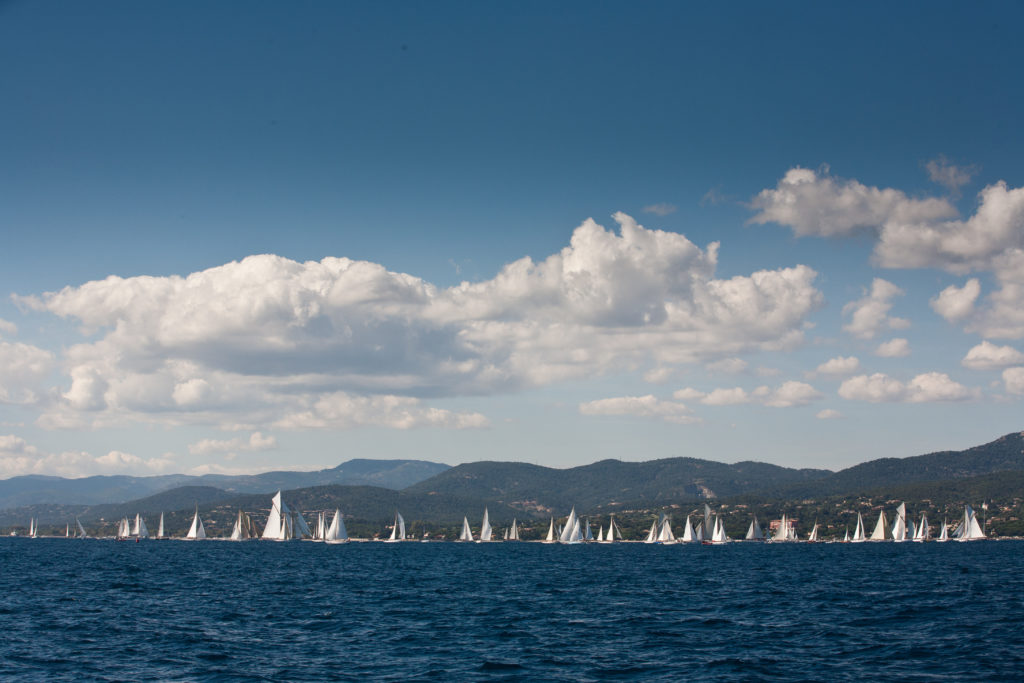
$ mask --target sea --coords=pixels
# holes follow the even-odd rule
[[[116,541],[4,538],[0,540],[0,679],[7,681],[619,681],[862,681],[1021,680],[1024,676],[1024,542],[811,544],[648,545],[636,543],[561,546],[535,543],[379,543]]]

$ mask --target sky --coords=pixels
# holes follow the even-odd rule
[[[1008,3],[545,3],[101,2],[0,3],[0,476],[244,472],[331,467],[350,458],[416,458],[448,463],[507,459],[565,468],[608,458],[643,460],[680,456],[836,469],[875,459],[970,447],[1024,428],[1024,90],[1020,86],[1024,6]]]

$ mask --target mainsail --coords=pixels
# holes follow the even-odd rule
[[[721,544],[729,542],[729,538],[725,534],[724,524],[719,516],[716,516],[714,531],[711,539],[713,544]]]
[[[575,512],[574,506],[559,538],[559,542],[565,544],[573,544],[581,542],[582,536],[580,525],[580,520]]]
[[[676,540],[671,528],[671,519],[662,513],[658,534],[657,537],[657,541],[663,543],[674,543]]]
[[[480,537],[480,542],[488,542],[492,540],[492,528],[489,519],[488,509],[485,507],[481,528]]]
[[[949,540],[948,531],[947,521],[948,520],[944,519],[941,529],[939,537],[937,538],[937,542],[946,542]]]
[[[460,534],[457,541],[473,541],[473,535],[470,527],[468,522],[468,518],[464,516],[464,520]]]
[[[554,530],[554,524],[552,517],[547,534],[544,543],[552,543],[556,542]]]
[[[508,540],[512,540],[516,541],[520,540],[518,528],[517,521],[514,517],[508,536]]]
[[[689,543],[698,541],[692,525],[690,519],[689,515],[687,515],[685,522],[683,533],[680,540],[685,543]]]
[[[396,509],[396,514],[391,535],[385,542],[398,542],[406,540],[406,532],[404,519]]]
[[[865,527],[864,526],[862,514],[858,512],[857,524],[854,535],[850,542],[864,542],[866,539]]]
[[[819,526],[816,520],[808,537],[808,542],[814,543],[819,541],[818,532]]]
[[[897,508],[895,521],[892,530],[892,539],[897,542],[903,542],[908,540],[908,528],[906,518],[906,514],[905,503],[901,502]]]
[[[187,539],[197,540],[201,540],[206,538],[205,530],[201,519],[198,513],[198,506],[196,509],[193,521],[189,531],[186,536]]]
[[[786,542],[797,541],[798,537],[796,532],[786,514],[783,514],[775,535],[770,539],[774,542]]]
[[[764,540],[764,535],[755,514],[746,534],[745,540],[750,540],[757,541]]]
[[[650,544],[657,542],[658,528],[658,522],[654,521],[649,531],[647,536],[643,542]]]
[[[78,518],[76,516],[76,522],[78,533],[77,537],[83,539],[87,538],[86,532],[83,526]]]
[[[985,539],[986,535],[982,529],[971,506],[967,505],[965,509],[964,519],[959,528],[956,536],[959,541],[971,541]]]
[[[887,532],[887,523],[883,509],[880,513],[878,521],[874,530],[868,540],[873,541],[881,541],[886,540]]]
[[[930,532],[927,518],[925,514],[922,514],[921,522],[917,527],[913,536],[913,541],[918,542],[922,542],[930,540]]]
[[[165,536],[164,517],[164,512],[161,512],[160,517],[158,528],[157,538],[162,540]]]
[[[132,533],[132,535],[141,538],[148,538],[148,530],[145,523],[140,514],[137,513]]]
[[[343,543],[349,541],[349,539],[340,509],[336,509],[331,524],[326,530],[324,540],[329,543]]]

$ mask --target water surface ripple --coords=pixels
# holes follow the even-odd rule
[[[0,633],[0,678],[7,680],[127,681],[342,680],[761,680],[1020,680],[1024,662],[1024,542],[926,544],[663,546],[637,544],[558,546],[537,544],[363,543],[334,546],[305,542],[118,542],[0,538]]]

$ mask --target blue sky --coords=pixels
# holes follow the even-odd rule
[[[519,3],[505,8],[468,3],[111,3],[8,3],[0,4],[0,231],[0,475],[235,471],[331,466],[350,457],[523,460],[564,467],[610,457],[635,460],[682,455],[835,469],[873,458],[971,446],[1019,429],[1024,388],[1024,220],[1020,8],[1006,3],[827,6],[820,3],[694,5],[681,3]]]

